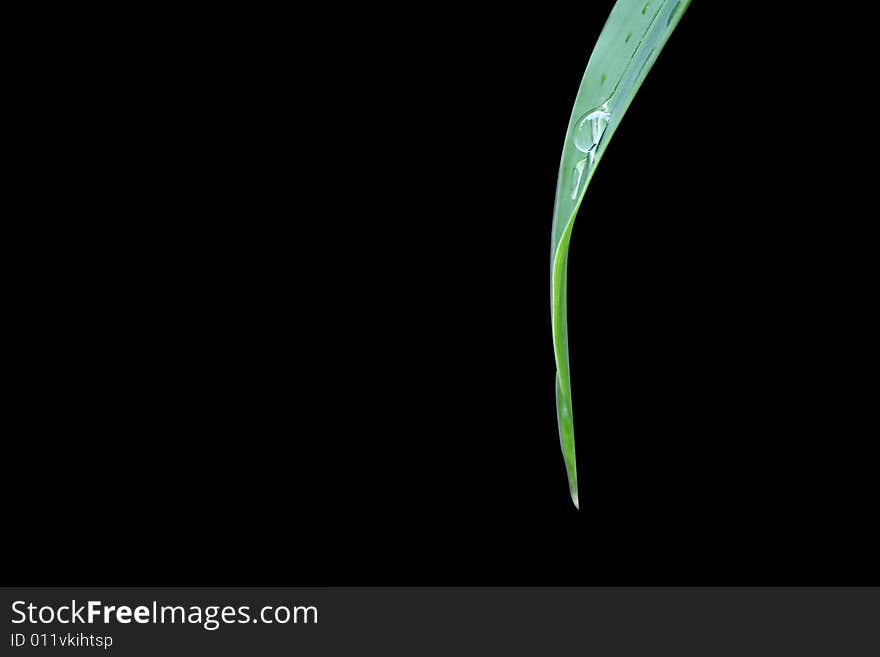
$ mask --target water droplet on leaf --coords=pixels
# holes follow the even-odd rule
[[[666,25],[669,26],[674,19],[676,15],[679,11],[681,7],[681,2],[678,0],[673,7],[668,17]]]
[[[586,167],[589,158],[584,158],[577,163],[574,168],[572,178],[572,184],[570,194],[570,198],[576,201]]]
[[[595,150],[601,139],[606,129],[610,119],[610,114],[603,110],[599,109],[587,113],[576,122],[574,130],[573,141],[577,149],[585,153],[589,153]]]

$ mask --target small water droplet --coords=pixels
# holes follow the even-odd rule
[[[653,48],[648,54],[643,61],[638,73],[637,77],[641,77],[644,72],[646,67],[651,60],[651,59],[656,49],[657,48]]]
[[[573,139],[574,145],[582,152],[589,153],[595,150],[601,139],[606,129],[610,119],[610,114],[602,109],[598,109],[587,113],[580,118],[575,125]]]
[[[625,39],[625,43],[628,43],[630,40],[632,36],[632,33],[628,33]]]
[[[681,2],[678,0],[673,7],[668,17],[666,25],[669,26],[676,16],[679,11],[681,7]]]
[[[646,14],[647,10],[650,5],[650,2],[646,2],[641,12],[644,16]]]
[[[603,85],[607,78],[605,73],[602,73],[600,79],[600,85]]]
[[[589,158],[584,158],[576,164],[573,171],[572,184],[570,192],[570,198],[576,201],[585,169]]]

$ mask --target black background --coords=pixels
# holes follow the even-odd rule
[[[13,60],[22,83],[16,134],[26,145],[8,182],[22,196],[12,205],[16,234],[8,238],[10,303],[12,377],[4,470],[6,578],[16,585],[757,584],[876,584],[876,463],[871,454],[874,363],[867,212],[855,195],[870,174],[861,163],[862,140],[835,140],[840,57],[810,37],[784,45],[768,15],[757,23],[715,3],[697,0],[683,18],[614,137],[583,205],[570,254],[569,310],[581,509],[571,506],[556,431],[549,315],[549,235],[559,153],[579,81],[612,2],[504,11],[484,16],[453,8],[409,15],[366,9],[327,17],[222,13],[41,17]]]

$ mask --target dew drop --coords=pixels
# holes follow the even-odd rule
[[[650,5],[650,2],[646,2],[646,3],[642,9],[641,13],[644,15],[646,14],[647,10]]]
[[[574,130],[573,141],[577,149],[585,153],[590,153],[595,150],[601,139],[606,129],[610,119],[610,114],[604,110],[599,109],[589,112],[584,115],[576,122]]]
[[[632,36],[632,33],[628,33],[625,39],[625,43],[629,43],[630,40]]]
[[[576,201],[583,177],[589,158],[584,158],[575,165],[572,176],[572,184],[570,192],[570,198]]]
[[[678,0],[673,7],[668,17],[666,25],[668,27],[674,19],[679,11],[681,7],[681,2]]]
[[[641,77],[644,72],[646,67],[651,60],[651,59],[656,49],[657,48],[653,48],[648,54],[643,61],[641,66],[637,77]]]

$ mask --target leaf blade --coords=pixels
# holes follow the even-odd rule
[[[557,415],[561,445],[573,503],[579,508],[568,342],[567,309],[567,265],[570,240],[575,218],[591,179],[611,138],[641,85],[691,0],[617,0],[594,48],[576,98],[568,126],[558,174],[551,240],[551,320],[556,366]]]

